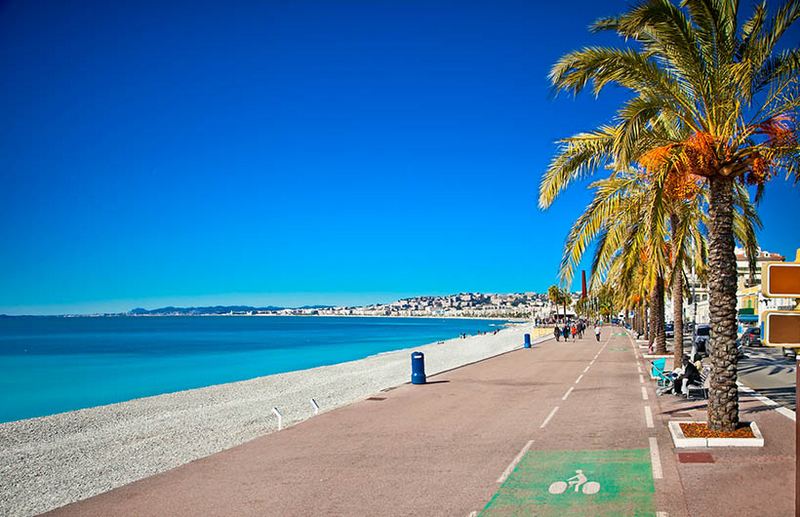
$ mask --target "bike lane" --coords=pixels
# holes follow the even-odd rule
[[[599,348],[594,341],[578,342],[578,347],[595,351],[581,375],[565,385],[565,396],[551,402],[560,408],[545,426],[532,435],[532,445],[480,513],[485,516],[508,515],[564,516],[575,515],[656,515],[664,505],[665,494],[656,495],[656,486],[675,489],[674,482],[664,484],[664,467],[661,460],[664,441],[652,426],[652,412],[649,418],[646,411],[654,395],[637,360],[635,349],[625,332],[615,327],[604,327],[605,336]],[[669,515],[682,515],[681,510]]]

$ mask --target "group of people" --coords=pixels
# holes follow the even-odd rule
[[[584,332],[588,326],[588,323],[582,319],[574,321],[568,321],[562,325],[556,324],[553,331],[556,341],[560,341],[560,338],[563,337],[565,342],[572,336],[573,341],[584,338]],[[595,323],[594,330],[596,339],[599,343],[602,327],[602,322],[599,321]]]

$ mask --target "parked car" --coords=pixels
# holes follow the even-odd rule
[[[674,336],[674,323],[668,323],[665,325],[665,329],[666,337],[669,338],[673,338]]]
[[[711,329],[710,325],[705,324],[696,325],[697,327],[694,344],[698,357],[708,357],[711,353],[710,343]],[[742,359],[745,355],[742,342],[738,339],[736,340],[737,356]]]
[[[791,360],[796,360],[797,356],[796,349],[794,348],[782,348],[782,352],[783,356]]]
[[[697,325],[694,341],[694,346],[697,354],[702,357],[707,357],[710,353],[709,346],[708,346],[710,338],[710,326],[706,324]]]
[[[750,346],[762,346],[761,337],[761,332],[760,328],[756,327],[752,327],[744,330],[737,340],[737,345]]]

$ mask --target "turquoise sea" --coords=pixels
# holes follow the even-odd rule
[[[0,317],[0,423],[171,392],[359,359],[377,353],[421,345],[457,336],[495,330],[505,322],[488,320],[413,318],[292,317],[223,317]]]

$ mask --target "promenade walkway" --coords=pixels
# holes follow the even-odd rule
[[[605,327],[599,344],[591,334],[573,343],[548,341],[529,350],[522,349],[429,378],[429,385],[404,385],[220,453],[51,512],[55,515],[297,515],[456,515],[526,515],[549,516],[586,515],[768,515],[793,515],[793,421],[749,396],[743,405],[743,417],[757,419],[768,446],[753,450],[710,449],[713,463],[683,463],[672,445],[665,421],[675,416],[702,416],[704,402],[657,398],[636,344],[620,327]]]

